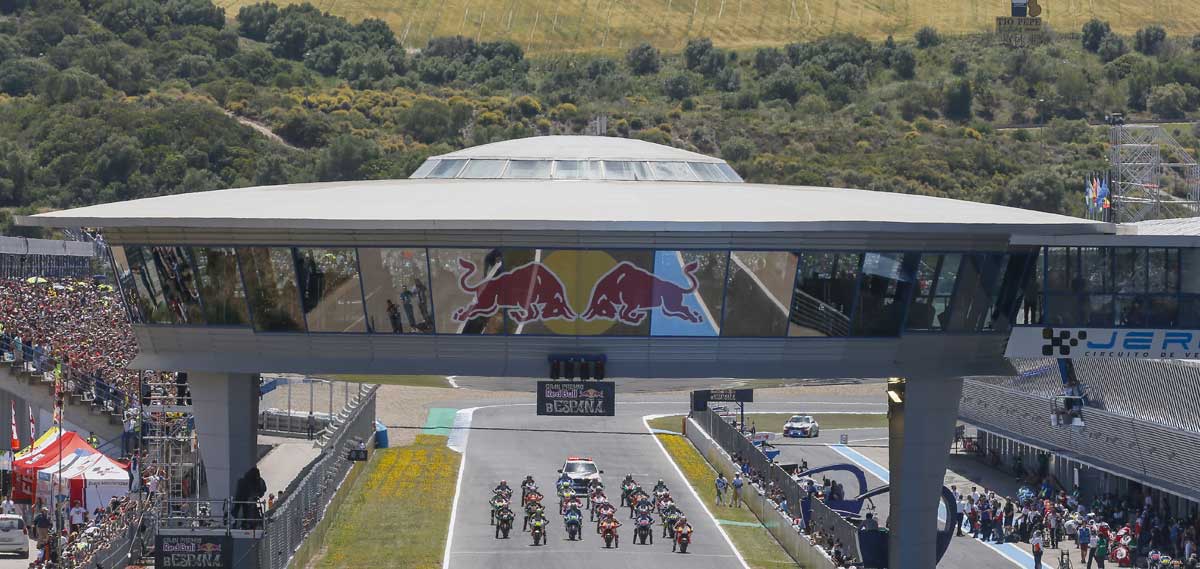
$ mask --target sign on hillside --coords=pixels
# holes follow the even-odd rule
[[[1034,17],[1006,17],[1002,16],[996,18],[996,32],[1004,44],[1015,46],[1022,46],[1040,42],[1044,36],[1043,32],[1042,19]]]
[[[1200,359],[1200,330],[1079,328],[1026,326],[1013,328],[1005,355],[1009,358],[1042,358],[1047,357],[1063,359],[1088,358],[1145,359]]]
[[[615,411],[615,383],[602,381],[539,381],[537,388],[537,415],[548,416],[613,416]]]

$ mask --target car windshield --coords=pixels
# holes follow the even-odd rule
[[[812,418],[809,416],[804,416],[796,415],[791,418],[789,422],[808,423],[812,422]]]
[[[572,463],[568,463],[564,469],[564,472],[570,474],[592,474],[597,472],[597,469],[594,463],[574,462]]]

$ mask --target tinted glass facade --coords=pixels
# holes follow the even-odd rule
[[[113,248],[134,321],[145,324],[247,326],[259,332],[707,337],[893,337],[904,333],[1005,331],[1015,322],[1026,323],[1020,312],[1038,270],[1036,251],[981,253],[972,252],[703,250],[371,247],[349,248],[301,247],[165,247],[127,246]],[[1150,259],[1179,263],[1179,253],[1148,253],[1122,262],[1142,262],[1144,275],[1129,277],[1148,296],[1151,290],[1173,290],[1178,307],[1183,279],[1149,267]],[[1112,307],[1134,293],[1117,293],[1113,275]]]
[[[1042,322],[1054,325],[1089,327],[1178,328],[1194,328],[1200,325],[1200,249],[1153,248],[1047,247],[1041,269],[1044,286],[1042,301]]]

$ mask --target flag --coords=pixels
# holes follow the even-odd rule
[[[1090,213],[1091,212],[1094,211],[1094,204],[1095,200],[1092,194],[1092,187],[1090,182],[1085,179],[1085,205]]]
[[[1110,200],[1106,197],[1103,201],[1103,209],[1109,209],[1111,208],[1111,204]]]
[[[10,447],[12,451],[19,451],[21,447],[18,435],[16,418],[15,413],[15,400],[10,400],[11,414],[11,424],[10,428],[11,438]]]
[[[1106,178],[1101,181],[1099,196],[1099,200],[1102,202],[1106,200],[1109,194],[1109,186]]]
[[[1098,177],[1093,177],[1092,182],[1093,191],[1093,196],[1095,201],[1095,205],[1098,206],[1100,202],[1099,197],[1100,187],[1100,183]]]
[[[27,406],[28,410],[30,431],[30,439],[32,445],[32,441],[36,440],[36,423],[35,423],[33,411],[31,406]]]

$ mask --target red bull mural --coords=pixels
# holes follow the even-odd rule
[[[684,297],[698,290],[698,282],[694,275],[699,263],[693,262],[683,267],[683,273],[690,282],[689,288],[682,287],[628,262],[621,262],[598,280],[592,292],[587,311],[581,317],[586,321],[597,319],[615,320],[632,325],[640,323],[653,309],[658,308],[664,316],[681,319],[694,323],[702,322],[702,315],[684,305]]]
[[[453,319],[460,322],[493,315],[501,309],[511,310],[509,316],[517,322],[558,319],[574,320],[577,316],[568,303],[564,285],[555,273],[539,262],[531,262],[509,271],[485,278],[473,286],[467,283],[477,270],[476,264],[460,257],[457,262],[464,271],[459,278],[459,287],[463,291],[474,295],[474,302],[453,312]]]

